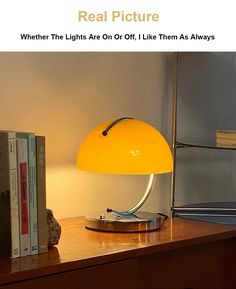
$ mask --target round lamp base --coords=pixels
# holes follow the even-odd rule
[[[86,217],[86,228],[94,230],[110,232],[122,232],[126,233],[137,232],[143,232],[156,230],[160,228],[161,220],[161,216],[158,214],[147,212],[143,212],[141,211],[126,217],[118,217],[112,214],[107,214],[103,213],[96,217]]]

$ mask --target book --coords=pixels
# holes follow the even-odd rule
[[[27,145],[28,167],[28,180],[29,202],[29,208],[30,234],[30,254],[33,255],[38,253],[38,234],[37,211],[37,195],[36,172],[36,151],[35,134],[30,132],[16,132],[16,137],[18,138],[22,138],[27,140]]]
[[[38,210],[37,208],[38,214],[38,239],[39,253],[42,253],[47,252],[48,248],[48,235],[47,222],[46,199],[46,167],[45,144],[45,137],[43,136],[36,136],[36,157],[37,171],[36,169],[37,175],[37,200]]]
[[[227,146],[236,148],[236,131],[232,130],[218,130],[217,129],[216,134],[217,145],[222,146]]]
[[[27,139],[17,137],[17,148],[18,182],[19,215],[20,229],[20,255],[23,256],[30,255],[31,250],[30,249],[30,231],[29,208],[29,193],[28,170],[28,146]]]
[[[36,173],[36,149],[35,134],[29,132],[28,137],[28,152],[29,174],[29,190],[30,212],[30,221],[31,251],[31,255],[37,254],[38,252],[38,236],[37,205],[37,194]]]
[[[13,132],[4,131],[0,131],[0,248],[1,254],[15,258],[20,256],[19,220],[18,192],[17,167],[16,142],[16,134]]]

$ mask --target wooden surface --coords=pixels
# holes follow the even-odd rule
[[[227,272],[231,272],[227,278],[230,280],[232,274],[236,274],[229,260],[235,253],[235,249],[236,227],[187,220],[176,218],[166,221],[160,230],[148,233],[117,234],[113,233],[104,233],[88,230],[84,228],[84,220],[82,217],[62,220],[59,221],[62,226],[62,233],[60,244],[56,247],[50,249],[48,253],[34,256],[29,256],[12,260],[8,259],[0,260],[0,286],[4,284],[10,284],[6,288],[25,288],[17,286],[15,282],[24,281],[28,280],[28,288],[41,288],[34,285],[38,282],[42,285],[49,280],[56,284],[59,275],[64,278],[64,274],[70,274],[72,280],[74,275],[77,270],[81,270],[80,280],[87,280],[88,276],[103,276],[102,272],[107,270],[107,264],[110,264],[109,269],[111,275],[127,266],[129,274],[117,279],[116,282],[123,282],[119,288],[123,288],[123,283],[127,284],[131,284],[129,288],[139,288],[136,281],[134,272],[138,261],[141,265],[144,272],[152,272],[148,279],[143,278],[142,280],[146,280],[142,288],[151,288],[154,281],[152,277],[156,275],[150,269],[155,263],[158,258],[162,261],[159,268],[169,268],[173,271],[176,262],[181,258],[183,265],[189,261],[189,257],[184,256],[183,252],[193,252],[195,257],[194,262],[198,262],[199,266],[201,262],[205,262],[209,265],[210,260],[202,260],[205,250],[216,264],[220,264],[227,265]],[[222,278],[225,273],[225,269],[219,270],[214,265],[212,275],[215,271],[220,279],[214,282],[224,282]],[[232,254],[228,250],[225,254],[225,247],[228,241]],[[77,285],[72,285],[68,288],[84,288]],[[90,267],[94,275],[92,275],[90,270],[88,275],[85,274]],[[169,261],[165,263],[166,256],[169,256]],[[67,288],[58,285],[54,288]],[[172,253],[172,252],[176,252],[177,260]],[[100,268],[96,271],[94,268]],[[200,248],[198,252],[196,248]],[[130,278],[130,282],[126,281]],[[149,287],[147,285],[150,280]],[[227,286],[223,288],[231,288]]]

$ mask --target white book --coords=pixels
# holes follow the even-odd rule
[[[37,194],[36,173],[36,151],[35,134],[30,132],[17,132],[16,135],[17,138],[23,138],[27,140],[28,148],[28,182],[29,200],[30,232],[31,254],[31,255],[38,254],[38,224],[37,215],[38,217],[37,208]]]
[[[30,231],[29,208],[29,192],[28,169],[28,146],[27,139],[21,138],[17,138],[17,149],[18,171],[18,187],[19,199],[20,233],[20,255],[23,256],[30,255],[31,251],[30,246]]]

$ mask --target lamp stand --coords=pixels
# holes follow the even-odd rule
[[[147,212],[138,211],[143,205],[147,199],[151,192],[153,187],[155,174],[151,174],[149,180],[147,188],[142,198],[134,207],[127,211],[118,211],[108,208],[107,210],[107,214],[103,213],[96,217],[86,217],[86,228],[96,230],[102,231],[117,232],[142,232],[155,230],[159,228],[161,221],[161,217],[159,214]]]

